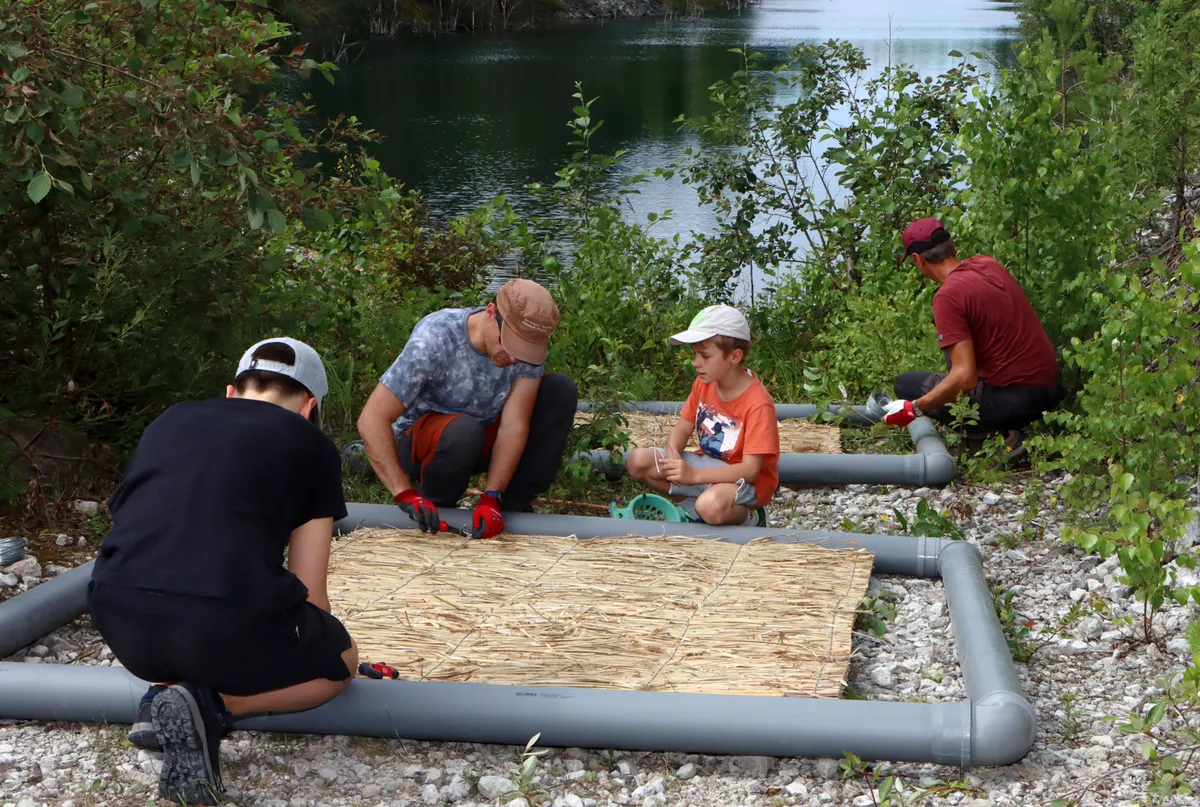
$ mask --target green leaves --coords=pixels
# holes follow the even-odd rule
[[[27,194],[31,201],[36,204],[41,202],[49,193],[53,185],[52,177],[48,173],[43,171],[36,174],[29,180],[27,187]]]

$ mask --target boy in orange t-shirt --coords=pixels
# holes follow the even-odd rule
[[[777,488],[780,445],[774,401],[758,377],[743,366],[752,336],[746,319],[736,308],[715,304],[697,314],[686,331],[670,337],[671,344],[691,344],[698,376],[665,448],[647,448],[632,450],[625,461],[629,474],[658,492],[669,494],[695,518],[710,524],[768,525],[765,508]],[[696,452],[684,452],[693,430],[701,448]]]

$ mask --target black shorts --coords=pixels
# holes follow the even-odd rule
[[[336,618],[306,601],[278,614],[249,614],[244,604],[209,598],[101,584],[94,581],[89,585],[88,600],[92,621],[121,664],[134,675],[149,682],[163,683],[183,681],[216,688],[222,694],[246,696],[272,691],[318,679],[343,680],[351,676],[340,655],[352,645],[348,632]]]

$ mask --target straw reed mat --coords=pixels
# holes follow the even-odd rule
[[[803,419],[789,418],[778,422],[779,433],[782,453],[801,453],[842,454],[842,449],[839,427],[833,425],[819,424]],[[676,415],[663,416],[640,412],[626,412],[622,414],[629,424],[622,430],[629,438],[631,449],[665,446],[671,431],[678,419]],[[576,412],[575,421],[576,426],[590,424],[593,413]],[[687,447],[695,449],[699,446],[693,432]]]
[[[839,698],[850,657],[855,609],[864,597],[874,559],[870,553],[760,540],[743,546],[684,536],[589,539],[508,535],[479,542],[454,534],[424,535],[413,530],[362,530],[336,542],[330,563],[329,590],[335,612],[359,643],[362,660],[392,664],[409,680]]]

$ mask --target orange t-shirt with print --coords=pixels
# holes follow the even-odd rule
[[[769,502],[778,486],[778,460],[780,452],[780,441],[774,401],[762,382],[750,371],[753,378],[752,385],[732,400],[720,400],[715,382],[705,383],[697,378],[680,416],[694,422],[700,452],[732,465],[741,462],[745,454],[764,456],[763,466],[755,482],[757,497],[756,506],[763,506]]]

